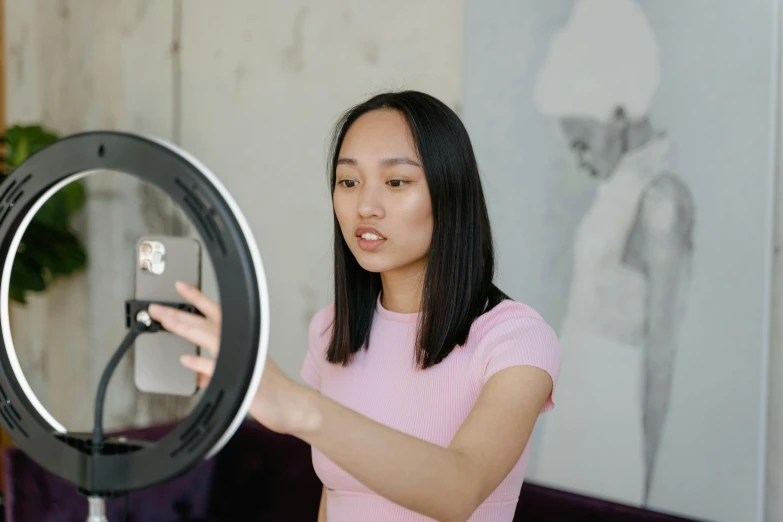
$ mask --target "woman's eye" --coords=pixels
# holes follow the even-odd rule
[[[571,143],[572,149],[573,149],[577,152],[584,152],[588,150],[588,148],[587,143],[581,140],[576,140]]]
[[[400,180],[391,180],[388,182],[390,186],[395,187],[400,187],[408,183],[406,182],[408,181]]]
[[[355,186],[356,184],[357,183],[353,180],[349,180],[342,180],[338,183],[341,184],[347,188],[351,188]]]

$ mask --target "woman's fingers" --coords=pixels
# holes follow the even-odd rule
[[[162,305],[155,304],[151,304],[148,309],[151,317],[162,323],[166,320],[169,324],[180,323],[185,326],[191,328],[206,329],[218,332],[220,327],[208,319],[197,314]]]
[[[210,377],[203,374],[198,374],[197,381],[198,387],[201,388],[206,388],[208,385],[210,381]]]
[[[168,331],[204,348],[215,358],[219,349],[220,336],[218,326],[199,316],[162,305],[152,304],[148,309],[151,317],[160,323]]]
[[[180,281],[175,284],[177,292],[190,303],[194,306],[209,319],[219,324],[221,321],[221,309],[219,305],[207,297],[198,289]]]
[[[181,363],[187,368],[191,369],[199,374],[199,385],[209,382],[209,378],[213,375],[216,361],[199,356],[187,355],[180,356]]]
[[[170,307],[156,304],[151,304],[148,309],[151,317],[160,323],[168,331],[203,348],[213,357],[217,357],[219,348],[221,312],[220,306],[195,288],[182,282],[176,282],[176,289],[183,298],[198,309],[206,318]],[[180,360],[184,366],[198,373],[198,387],[206,387],[214,371],[215,361],[203,357],[183,355]]]

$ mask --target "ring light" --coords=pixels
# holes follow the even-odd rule
[[[188,153],[166,142],[121,132],[90,132],[63,138],[27,158],[0,186],[0,257],[3,261],[0,285],[0,424],[20,449],[48,471],[76,485],[81,493],[96,499],[140,489],[170,480],[217,453],[242,424],[260,382],[267,353],[270,326],[268,294],[262,261],[249,226],[233,199],[211,171]],[[9,313],[9,286],[14,256],[26,229],[38,209],[64,185],[101,170],[112,170],[135,176],[160,188],[183,209],[201,236],[215,269],[222,309],[221,350],[212,379],[194,410],[157,443],[107,439],[97,452],[91,444],[89,435],[71,434],[39,403],[22,373],[11,336]]]

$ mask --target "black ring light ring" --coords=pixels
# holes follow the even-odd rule
[[[82,133],[61,139],[31,156],[0,185],[0,258],[5,259],[0,284],[0,423],[18,447],[48,471],[76,485],[81,490],[105,496],[144,488],[172,479],[218,452],[243,422],[261,379],[267,353],[270,327],[268,291],[261,257],[249,225],[231,196],[211,171],[187,152],[163,141],[127,133],[107,131]],[[104,453],[95,456],[89,449],[89,434],[71,434],[47,411],[33,393],[23,374],[12,342],[9,313],[9,288],[13,259],[26,229],[38,209],[60,188],[82,177],[102,170],[112,170],[135,176],[162,189],[180,206],[200,233],[215,269],[222,309],[221,350],[212,379],[196,407],[168,434],[154,443],[135,441],[107,444]],[[122,303],[118,303],[118,315],[122,310]]]

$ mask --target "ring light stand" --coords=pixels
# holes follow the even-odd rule
[[[226,189],[204,165],[184,151],[162,141],[120,132],[90,132],[63,138],[29,157],[0,186],[0,260],[4,260],[0,279],[0,423],[17,447],[48,471],[72,483],[89,501],[88,522],[105,521],[105,499],[173,479],[219,451],[243,422],[259,384],[267,354],[269,331],[269,305],[264,269],[250,227]],[[14,257],[26,229],[38,209],[64,185],[101,170],[116,170],[156,185],[179,204],[200,234],[215,269],[222,309],[221,346],[231,347],[221,352],[208,387],[192,412],[161,440],[154,442],[104,438],[102,428],[103,399],[110,375],[137,335],[152,335],[162,327],[146,315],[147,302],[130,301],[126,303],[129,332],[103,373],[96,401],[96,423],[92,435],[70,433],[43,407],[32,391],[21,370],[11,336],[9,313],[9,285]]]

